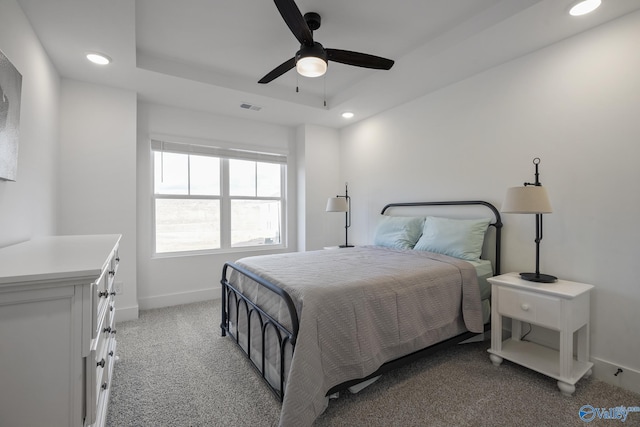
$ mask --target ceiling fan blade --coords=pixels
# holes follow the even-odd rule
[[[280,65],[274,69],[266,75],[261,79],[260,79],[258,83],[265,84],[270,82],[279,77],[291,69],[295,67],[296,63],[295,58],[291,58]]]
[[[294,35],[302,45],[310,46],[313,45],[313,37],[312,32],[296,4],[293,0],[273,0],[285,22]]]
[[[389,70],[394,65],[394,61],[392,60],[372,55],[351,51],[336,49],[326,49],[327,59],[332,61],[360,67],[385,70]]]

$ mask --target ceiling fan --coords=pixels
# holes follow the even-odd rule
[[[320,43],[313,41],[313,32],[319,28],[321,23],[321,16],[314,12],[307,13],[303,16],[293,0],[273,0],[277,8],[291,31],[301,44],[300,49],[293,58],[286,61],[264,76],[258,83],[265,84],[270,82],[279,77],[291,69],[295,67],[298,73],[307,77],[316,77],[324,75],[327,69],[328,61],[332,61],[355,66],[374,69],[389,70],[394,64],[393,60],[362,53],[337,49],[326,49]]]

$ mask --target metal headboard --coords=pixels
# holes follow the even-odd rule
[[[422,202],[416,202],[394,203],[388,204],[382,209],[381,214],[385,214],[388,209],[396,207],[407,207],[430,206],[449,206],[472,205],[480,205],[485,207],[492,211],[495,221],[489,224],[491,226],[495,228],[495,251],[494,274],[499,276],[501,264],[500,262],[501,256],[501,230],[503,225],[501,219],[500,213],[495,206],[488,202],[475,200],[473,201],[444,201]]]

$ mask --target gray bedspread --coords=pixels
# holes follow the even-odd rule
[[[288,376],[280,421],[282,427],[309,427],[328,405],[327,391],[332,387],[347,380],[365,377],[376,370],[384,363],[428,346],[467,330],[480,333],[483,329],[480,296],[475,269],[471,264],[451,257],[427,252],[393,249],[372,246],[344,249],[293,253],[243,258],[236,263],[287,290],[295,303],[300,323],[299,333]],[[284,307],[270,292],[257,287],[254,282],[240,278],[234,270],[229,280],[286,326],[290,325]]]

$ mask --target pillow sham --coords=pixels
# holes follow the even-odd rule
[[[374,240],[374,245],[402,249],[412,249],[420,237],[425,219],[424,217],[411,217],[389,216],[383,215],[380,220],[376,229]]]
[[[430,216],[426,218],[423,229],[422,235],[414,247],[415,250],[420,250],[433,252],[471,261],[476,261],[480,258],[485,234],[490,222],[489,218],[477,219],[455,219]]]

